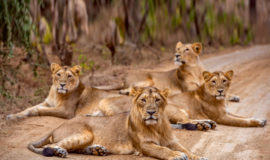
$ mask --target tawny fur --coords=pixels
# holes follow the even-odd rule
[[[165,111],[168,116],[169,121],[174,124],[185,124],[187,123],[195,125],[197,130],[203,130],[214,129],[216,126],[215,122],[226,125],[244,127],[262,127],[266,124],[266,120],[262,120],[235,115],[231,113],[227,112],[226,106],[227,106],[226,100],[227,94],[233,75],[233,71],[229,71],[225,73],[221,72],[216,72],[212,73],[205,71],[203,74],[205,82],[199,88],[194,91],[177,94],[168,97],[168,107],[166,107]],[[119,113],[125,112],[130,110],[130,106],[128,104],[129,97],[125,96],[121,96],[119,97],[107,98],[102,100],[104,105],[100,105],[99,108],[104,115],[113,115]],[[122,105],[125,104],[125,107]]]
[[[174,63],[179,66],[178,68],[163,72],[131,72],[127,77],[125,83],[126,87],[130,87],[134,86],[141,87],[154,86],[160,89],[166,88],[170,89],[170,95],[172,95],[196,90],[204,83],[204,79],[202,73],[206,70],[200,60],[199,56],[202,51],[202,44],[198,42],[191,44],[184,44],[179,41],[176,45]],[[239,102],[239,97],[232,95],[228,96],[228,101]],[[129,88],[120,91],[121,94],[128,94]]]
[[[41,154],[41,150],[44,155],[44,150],[39,148],[44,147],[46,152],[50,148],[52,151],[52,155],[57,155],[61,157],[66,157],[68,152],[77,152],[82,153],[82,151],[92,146],[98,146],[105,149],[110,154],[133,154],[138,151],[142,155],[154,157],[160,159],[185,159],[186,155],[190,159],[204,159],[206,158],[201,158],[189,152],[189,151],[179,144],[172,131],[166,114],[164,110],[166,106],[166,96],[168,95],[167,90],[161,91],[155,88],[150,87],[148,88],[132,89],[131,94],[134,96],[133,101],[133,105],[130,113],[124,113],[106,117],[91,117],[79,116],[66,122],[59,127],[53,130],[50,134],[38,141],[29,144],[28,147],[31,151]],[[95,152],[83,152],[86,153],[92,154]]]
[[[7,116],[7,120],[13,120],[22,119],[31,116],[51,116],[69,119],[73,117],[78,114],[93,114],[100,115],[100,112],[98,108],[99,103],[102,99],[115,96],[120,96],[116,93],[112,93],[104,90],[89,87],[85,87],[81,82],[79,76],[81,68],[78,65],[73,67],[60,66],[56,63],[51,64],[52,78],[53,83],[51,87],[48,95],[46,99],[41,103],[32,107],[30,107],[23,111],[16,114],[12,114]],[[64,85],[63,87],[60,85]]]
[[[181,42],[177,42],[176,48],[175,63],[181,63],[178,68],[163,72],[131,72],[127,77],[125,83],[127,87],[131,86],[140,87],[154,86],[160,89],[164,89],[165,87],[170,89],[170,93],[172,94],[195,90],[202,84],[203,80],[201,73],[205,70],[199,59],[199,55],[202,49],[202,44],[197,42],[192,44],[182,44]]]
[[[233,71],[229,71],[225,73],[221,72],[215,72],[211,73],[206,71],[203,74],[205,82],[201,87],[194,91],[175,95],[168,98],[169,103],[177,104],[178,107],[185,110],[187,113],[189,118],[196,119],[210,119],[218,123],[218,124],[222,124],[231,126],[246,127],[262,127],[266,124],[266,120],[255,119],[236,115],[229,113],[226,109],[226,103],[225,99],[233,76]]]

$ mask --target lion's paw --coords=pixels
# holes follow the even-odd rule
[[[264,127],[266,125],[267,121],[268,120],[257,120],[259,124],[259,127]]]
[[[197,130],[204,131],[206,131],[210,129],[215,129],[216,127],[217,126],[215,121],[209,120],[199,120],[196,124],[196,126]]]
[[[108,152],[106,148],[100,145],[91,145],[93,146],[88,146],[86,149],[86,153],[92,155],[100,156],[104,156],[108,154]]]
[[[15,118],[14,114],[10,114],[6,116],[6,120],[10,120],[8,121],[13,120],[15,119]]]
[[[214,121],[210,120],[205,120],[205,122],[210,124],[211,125],[211,129],[215,129],[217,125],[218,124]]]
[[[21,118],[15,115],[17,114],[10,114],[6,116],[6,120],[9,121],[15,121]]]
[[[129,91],[130,93],[129,89],[123,89],[119,91],[119,94],[125,95],[129,95]]]
[[[238,96],[231,96],[229,99],[229,101],[234,102],[240,102],[240,97]]]
[[[211,129],[211,125],[209,123],[203,122],[198,122],[196,125],[197,130],[203,131],[207,131],[207,130]]]
[[[58,156],[62,158],[63,158],[67,157],[68,153],[67,150],[60,147],[56,147],[52,149],[54,149],[54,155]]]
[[[188,160],[188,158],[186,154],[180,152],[177,156],[169,158],[169,160]]]
[[[58,156],[62,158],[63,158],[67,157],[68,153],[67,150],[57,146],[58,147],[48,147],[44,148],[42,154],[45,156],[49,157],[54,156]]]
[[[256,127],[264,127],[266,125],[267,121],[268,120],[264,120],[252,118],[250,119],[251,125],[251,126]]]

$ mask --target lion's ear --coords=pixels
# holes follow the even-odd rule
[[[182,42],[179,41],[176,45],[176,50],[181,47],[183,46]]]
[[[159,93],[166,98],[167,98],[170,92],[171,91],[167,88],[163,90]]]
[[[60,65],[56,63],[52,63],[50,67],[52,72],[53,73],[54,73],[60,69],[62,67]]]
[[[200,42],[196,42],[192,44],[192,48],[195,53],[200,54],[202,50],[202,44]]]
[[[203,77],[206,82],[209,78],[210,78],[212,74],[210,72],[206,71],[203,72]]]
[[[229,80],[231,80],[234,74],[233,70],[230,70],[226,72],[225,75]]]
[[[179,47],[183,46],[183,43],[180,41],[179,41],[176,46]]]
[[[143,89],[139,87],[131,87],[130,89],[129,96],[131,96],[135,97],[140,94],[141,94]]]
[[[81,71],[81,66],[79,65],[75,65],[77,66],[74,66],[71,68],[72,72],[77,73],[75,74],[79,75]]]

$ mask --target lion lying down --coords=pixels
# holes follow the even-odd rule
[[[176,52],[174,58],[174,62],[178,67],[177,69],[173,69],[168,71],[158,72],[137,71],[132,72],[126,77],[125,81],[125,85],[126,89],[120,90],[120,94],[128,95],[129,93],[130,87],[141,87],[154,86],[160,89],[169,88],[170,90],[170,95],[187,92],[189,91],[193,91],[197,89],[204,83],[204,79],[202,75],[203,72],[206,71],[200,59],[200,55],[202,51],[202,44],[199,42],[197,42],[190,44],[189,43],[185,44],[178,42],[175,49]],[[232,95],[228,95],[227,100],[234,102],[240,102],[240,97]]]
[[[20,120],[32,116],[51,116],[69,119],[74,117],[75,115],[88,114],[92,116],[112,115],[116,113],[121,113],[127,111],[129,111],[131,106],[130,102],[130,98],[126,96],[121,96],[114,92],[106,91],[111,89],[106,86],[98,87],[103,89],[101,89],[86,87],[81,83],[79,76],[80,70],[80,66],[75,66],[71,67],[63,66],[53,63],[51,66],[52,75],[52,79],[53,83],[47,98],[41,103],[16,114],[12,114],[7,116],[7,120]],[[189,120],[189,122],[197,127],[203,130],[209,126],[215,126],[214,122],[208,121],[194,121]],[[178,115],[177,122],[182,122],[182,114],[185,114],[184,110],[178,109]],[[173,106],[169,108],[169,109],[173,109]],[[119,86],[112,86],[117,88]],[[100,111],[104,111],[103,113]]]
[[[51,116],[63,118],[68,119],[75,117],[74,116],[79,114],[90,113],[98,115],[99,114],[97,106],[102,99],[114,96],[118,96],[119,95],[105,90],[114,89],[107,87],[100,87],[101,89],[94,88],[90,87],[86,87],[81,81],[79,75],[81,71],[81,67],[78,65],[71,67],[65,66],[61,66],[55,63],[51,63],[52,79],[53,83],[51,87],[48,95],[45,100],[41,103],[34,106],[28,108],[21,112],[15,114],[11,114],[6,117],[7,120],[20,120],[32,116]],[[116,88],[119,86],[112,86]]]
[[[206,158],[199,157],[189,152],[189,151],[179,144],[173,133],[165,111],[167,103],[166,98],[168,94],[167,90],[161,91],[152,87],[147,87],[149,88],[132,89],[133,101],[130,113],[123,113],[107,117],[92,117],[80,116],[68,121],[61,125],[46,136],[38,141],[29,144],[28,147],[31,151],[48,156],[52,156],[67,157],[68,152],[73,152],[94,155],[121,154],[133,154],[137,152],[142,155],[154,157],[159,159],[180,160],[194,159],[199,160],[205,160]]]
[[[251,118],[246,118],[242,116],[235,115],[226,111],[226,103],[225,99],[233,76],[233,71],[229,71],[225,73],[221,72],[217,72],[211,73],[206,71],[202,73],[205,82],[195,91],[178,94],[168,97],[168,105],[165,110],[166,113],[170,122],[177,125],[172,125],[176,128],[183,128],[193,130],[203,130],[214,129],[216,126],[215,122],[222,124],[231,126],[248,127],[262,127],[266,125],[266,120],[263,120]],[[99,106],[100,111],[105,115],[112,115],[128,111],[130,110],[130,105],[128,105],[129,96],[120,96],[118,97],[106,98],[102,100]],[[125,104],[125,107],[122,105]]]
[[[218,124],[222,124],[231,126],[246,127],[264,127],[267,121],[258,119],[244,117],[230,113],[226,109],[226,103],[225,99],[233,76],[233,71],[231,70],[224,73],[220,71],[211,73],[206,71],[202,73],[205,81],[202,86],[195,91],[176,95],[168,98],[168,102],[171,103],[176,104],[181,108],[186,111],[189,118],[202,119],[210,119],[218,123]],[[179,106],[183,106],[186,108],[183,108]]]

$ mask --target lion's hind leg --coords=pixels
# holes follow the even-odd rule
[[[50,145],[44,148],[43,153],[44,156],[54,156],[63,157],[61,158],[67,157],[68,153],[69,152],[73,152],[77,150],[80,150],[84,148],[90,144],[93,140],[93,135],[91,131],[87,130],[84,131],[80,133],[74,134],[65,138],[58,142]]]

